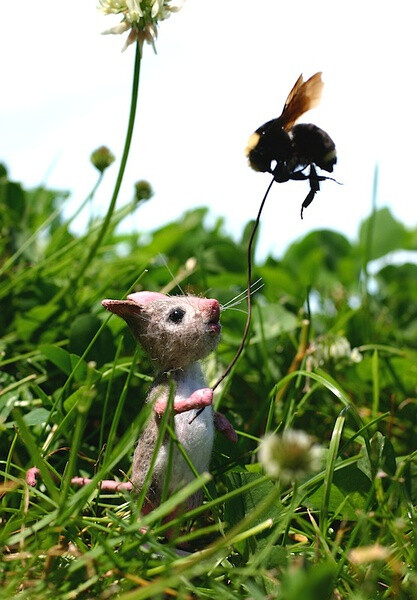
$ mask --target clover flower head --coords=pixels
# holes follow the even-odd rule
[[[150,184],[145,180],[141,180],[136,182],[134,186],[135,192],[134,198],[137,203],[148,200],[152,197],[154,193]]]
[[[270,434],[263,438],[259,448],[259,459],[266,472],[274,479],[278,479],[285,485],[295,482],[320,469],[323,451],[321,446],[314,443],[311,437],[303,431],[287,429],[281,434]]]
[[[311,366],[316,368],[330,362],[344,366],[362,361],[362,355],[356,347],[352,349],[350,343],[346,337],[329,334],[324,336],[320,336],[316,341],[311,344],[309,351]]]
[[[136,41],[138,41],[142,47],[144,41],[151,43],[155,49],[154,43],[157,37],[157,28],[158,22],[169,18],[172,12],[178,12],[184,0],[99,0],[99,8],[103,14],[118,14],[122,15],[122,21],[114,27],[103,32],[105,34],[121,34],[130,30],[123,50]]]
[[[94,167],[95,167],[102,173],[115,161],[115,157],[111,152],[106,146],[101,146],[91,153],[90,160]]]

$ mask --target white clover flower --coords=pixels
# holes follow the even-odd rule
[[[350,360],[354,363],[358,363],[362,361],[362,355],[358,349],[359,348],[353,348],[350,354]]]
[[[346,338],[342,336],[343,337],[336,338],[334,342],[330,344],[329,351],[329,356],[335,360],[346,357],[349,357],[351,352],[351,347],[349,342]]]
[[[259,448],[259,459],[267,474],[273,478],[278,479],[285,485],[289,483],[298,481],[311,473],[318,471],[321,467],[321,463],[323,451],[322,447],[318,444],[314,444],[312,438],[304,431],[288,429],[279,435],[275,434],[269,434],[262,441]]]
[[[105,14],[119,14],[123,15],[122,21],[117,25],[103,32],[105,34],[121,34],[130,30],[126,43],[123,50],[136,41],[143,45],[144,40],[153,45],[157,37],[157,28],[158,22],[166,19],[170,16],[172,12],[178,12],[182,6],[184,0],[99,0],[99,10]]]
[[[337,364],[345,365],[360,362],[362,359],[362,355],[356,347],[352,349],[350,343],[346,337],[328,334],[320,337],[310,345],[309,352],[310,363],[313,368],[319,367],[331,361]]]

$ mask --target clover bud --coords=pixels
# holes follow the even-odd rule
[[[153,190],[150,184],[145,180],[140,180],[135,183],[135,193],[134,198],[137,203],[149,200],[154,194]]]
[[[94,167],[95,167],[102,173],[115,161],[115,157],[111,152],[106,146],[101,146],[91,153],[90,160]]]

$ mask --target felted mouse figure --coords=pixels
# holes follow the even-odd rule
[[[128,295],[126,300],[102,300],[103,307],[126,321],[136,339],[149,355],[156,368],[156,377],[147,399],[152,404],[153,410],[147,425],[139,439],[134,455],[131,480],[135,489],[141,490],[148,471],[158,435],[158,429],[172,390],[174,395],[173,403],[175,434],[199,474],[208,470],[212,450],[215,427],[230,440],[236,443],[237,435],[229,421],[212,407],[213,391],[207,387],[198,361],[207,356],[217,347],[222,327],[219,322],[220,308],[218,301],[194,296],[168,296],[155,292],[143,291]],[[159,504],[165,479],[169,452],[169,439],[167,434],[158,452],[143,512],[148,512]],[[174,446],[168,492],[172,493],[193,480],[194,475],[176,446]],[[188,499],[188,509],[201,505],[202,496],[199,491]]]

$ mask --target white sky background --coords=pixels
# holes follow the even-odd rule
[[[243,152],[248,136],[262,123],[279,115],[288,93],[301,71],[306,78],[321,69],[325,83],[321,105],[302,119],[322,127],[335,141],[339,157],[334,175],[344,186],[327,181],[300,221],[300,206],[308,191],[307,182],[290,182],[274,186],[263,214],[260,241],[261,254],[280,255],[290,242],[322,226],[339,231],[354,239],[360,221],[370,213],[375,163],[379,164],[378,207],[387,206],[409,227],[417,225],[417,182],[415,176],[417,129],[415,117],[415,15],[413,2],[309,0],[286,2],[275,0],[188,0],[181,11],[160,25],[156,56],[146,44],[141,72],[138,113],[130,156],[118,206],[131,199],[135,180],[148,179],[156,193],[152,200],[141,207],[127,226],[146,232],[180,216],[186,209],[208,205],[213,217],[226,216],[226,230],[239,237],[247,220],[254,218],[271,176],[249,170]],[[84,199],[96,181],[97,173],[88,161],[91,151],[104,143],[120,160],[127,125],[134,54],[133,45],[121,54],[125,36],[103,36],[99,33],[119,22],[119,17],[99,15],[95,0],[45,1],[21,0],[0,5],[2,32],[0,38],[2,89],[0,96],[0,159],[6,163],[11,177],[29,187],[45,181],[48,186],[72,191],[71,211]],[[119,163],[113,164],[95,198],[95,208],[103,213],[112,193]]]

